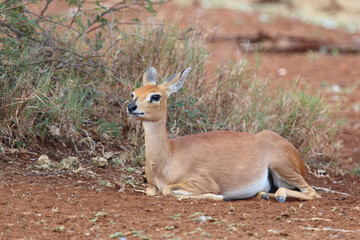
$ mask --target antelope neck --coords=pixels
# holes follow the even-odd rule
[[[144,121],[143,124],[145,135],[145,144],[146,160],[156,164],[160,162],[165,163],[170,157],[170,144],[167,133],[166,128],[166,117],[156,122]]]

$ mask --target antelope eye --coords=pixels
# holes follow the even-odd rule
[[[154,101],[158,102],[161,98],[161,95],[157,94],[156,95],[152,95],[150,99],[150,104],[153,100]]]

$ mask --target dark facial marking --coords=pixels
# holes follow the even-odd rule
[[[138,98],[134,99],[127,107],[128,108],[128,112],[131,113],[137,109],[137,107],[136,102]]]
[[[152,103],[154,101],[158,102],[159,100],[160,102],[161,96],[162,95],[156,94],[154,95],[152,95],[150,99],[150,103]]]

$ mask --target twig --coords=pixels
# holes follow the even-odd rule
[[[88,24],[88,28],[92,26],[93,25],[98,22],[98,20],[105,16],[107,14],[112,11],[116,11],[127,8],[133,5],[137,4],[139,3],[135,3],[127,4],[121,7],[116,8],[117,6],[125,4],[122,2],[120,3],[118,3],[114,5],[96,17],[92,22]],[[89,33],[89,31],[86,32]]]
[[[40,41],[32,37],[28,34],[18,30],[11,26],[5,23],[1,22],[0,21],[0,26],[3,26],[9,29],[14,33],[19,35],[26,36],[30,39],[36,42],[38,42]],[[19,38],[18,40],[20,41]]]
[[[313,186],[311,187],[318,191],[323,191],[327,193],[331,193],[343,195],[347,196],[351,196],[351,194],[346,193],[332,190],[324,187],[319,187]]]
[[[48,7],[51,3],[52,2],[54,1],[52,0],[47,0],[46,3],[45,7],[42,9],[44,10],[42,10],[40,15],[43,16],[46,11],[47,11]]]
[[[75,149],[78,154],[83,158],[83,156],[79,151],[74,140],[73,134],[71,132],[70,136],[71,134],[71,139]],[[75,126],[71,125],[71,130],[75,133],[74,127]]]
[[[26,2],[24,3],[23,3],[19,5],[9,7],[9,8],[3,9],[0,11],[5,12],[11,10],[20,8],[21,7],[29,4],[30,3]],[[5,4],[9,1],[7,1],[1,4]]]
[[[79,13],[80,13],[81,9],[81,4],[79,4],[79,5],[76,12],[73,17],[69,25],[69,27],[72,27],[72,25],[74,22]]]
[[[39,15],[27,10],[22,11],[31,15],[33,15],[47,22],[53,23],[53,24],[64,27],[65,28],[69,29],[77,33],[79,37],[81,37],[86,40],[90,47],[96,52],[97,52],[96,48],[92,45],[91,40],[82,33],[79,31],[71,27],[66,25],[59,22],[53,21],[45,17]]]
[[[73,170],[68,170],[64,171],[54,172],[43,173],[45,172],[39,173],[28,173],[24,175],[31,176],[46,175],[52,175],[61,174],[73,172]]]
[[[307,168],[309,173],[318,178],[321,178],[326,177],[330,179],[330,180],[334,180],[328,175],[330,174],[318,174],[315,172],[313,172],[308,164],[305,164],[306,168]]]
[[[316,50],[323,49],[326,51],[331,51],[332,49],[336,49],[340,52],[346,54],[352,54],[360,52],[360,44],[355,41],[343,42],[336,42],[326,41],[321,39],[315,38],[308,38],[292,36],[280,36],[276,37],[271,35],[266,32],[261,31],[256,34],[250,35],[241,35],[219,36],[212,35],[212,36],[206,39],[206,42],[234,41],[238,43],[238,45],[242,45],[243,42],[249,41],[250,43],[249,51],[264,50],[268,52],[305,52],[311,50]]]
[[[330,219],[326,219],[315,217],[311,217],[313,218],[304,219],[306,218],[291,218],[292,220],[297,221],[325,221],[329,222],[332,220]]]
[[[92,138],[90,136],[88,132],[84,129],[83,130],[87,136],[87,138],[84,138],[89,141],[90,145],[89,147],[91,148],[89,155],[91,155],[95,152],[96,148],[96,144]],[[82,141],[81,139],[79,143],[83,142]]]
[[[299,226],[299,228],[308,230],[317,231],[330,231],[345,232],[357,232],[353,230],[338,229],[332,228],[331,227],[319,228],[307,227]]]
[[[6,4],[12,0],[6,0],[2,3],[5,4]]]
[[[135,192],[145,193],[144,194],[147,192],[144,190],[138,189],[134,189]]]

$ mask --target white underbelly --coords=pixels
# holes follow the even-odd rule
[[[248,184],[243,183],[239,183],[239,187],[234,189],[232,189],[222,195],[227,199],[231,200],[240,199],[244,199],[252,197],[254,197],[258,192],[263,191],[267,192],[271,190],[271,186],[268,179],[268,170],[261,176],[262,177],[255,180]]]

